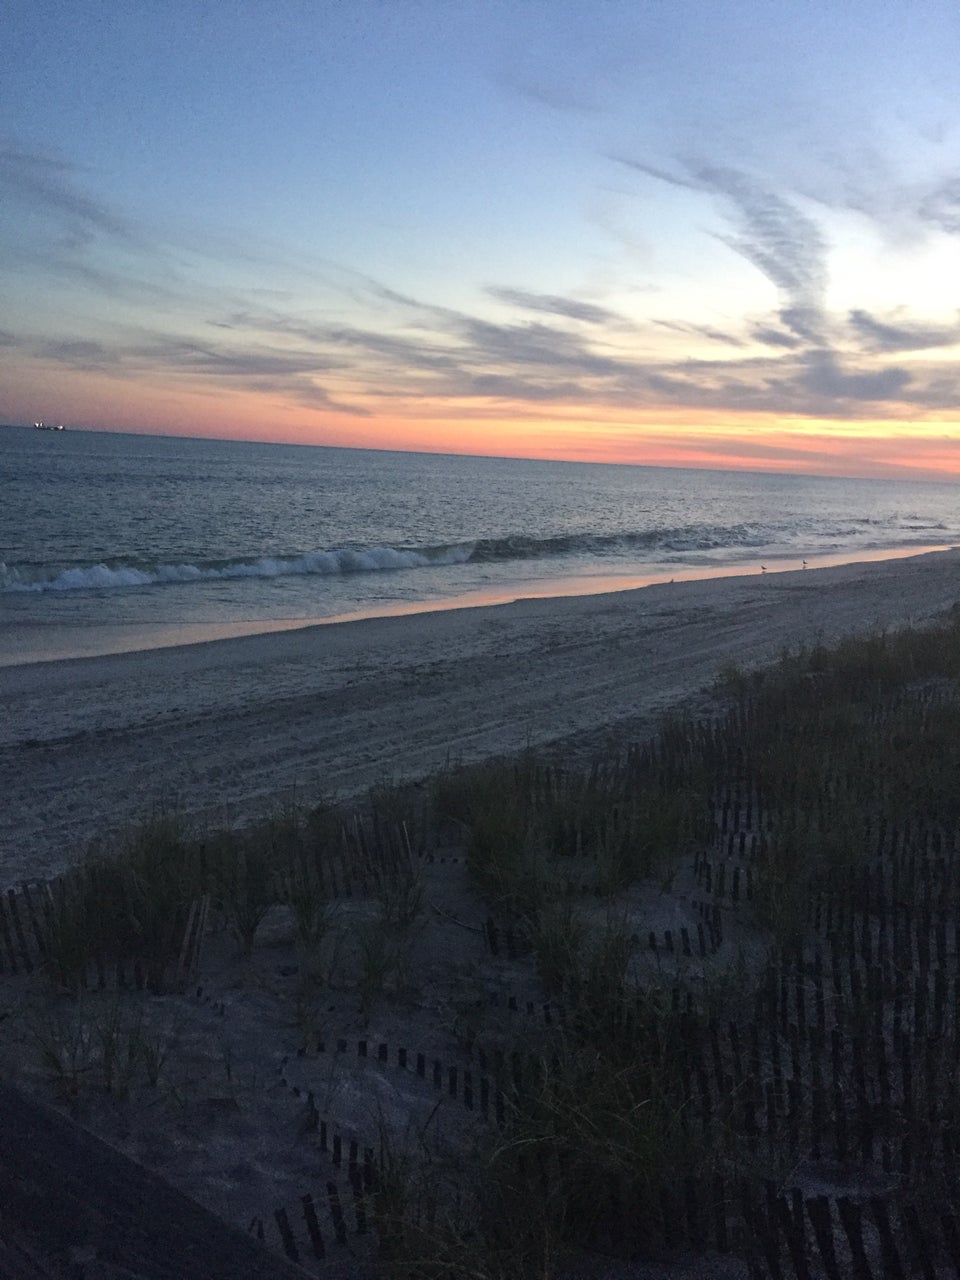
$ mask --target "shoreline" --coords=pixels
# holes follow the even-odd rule
[[[508,586],[467,591],[457,595],[363,607],[326,616],[175,623],[112,623],[82,627],[51,623],[17,623],[0,632],[0,668],[151,651],[361,621],[491,607],[525,601],[606,595],[661,585],[746,577],[762,571],[759,565],[741,562],[718,565],[681,565],[647,573],[597,573],[555,578],[530,578]],[[959,549],[942,543],[929,545],[834,552],[805,559],[799,556],[768,558],[769,573],[791,572],[806,565],[812,569],[894,560]]]
[[[928,620],[960,598],[960,551],[950,550],[822,568],[671,583],[606,594],[524,599],[506,604],[358,620],[160,649],[0,668],[0,696],[7,710],[0,731],[0,884],[54,873],[77,859],[88,840],[140,820],[161,804],[211,826],[241,822],[269,812],[294,794],[301,801],[357,796],[376,783],[423,778],[452,761],[470,761],[563,742],[581,755],[646,734],[666,709],[704,693],[723,664],[761,664],[799,643]]]

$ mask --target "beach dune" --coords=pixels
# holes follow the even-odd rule
[[[159,804],[219,825],[259,816],[290,799],[349,798],[376,783],[419,778],[451,761],[465,761],[563,742],[585,759],[595,750],[644,734],[667,708],[704,692],[724,663],[758,664],[801,642],[927,620],[949,608],[960,596],[960,552],[953,550],[896,560],[656,586],[599,596],[527,600],[505,605],[350,622],[107,657],[27,664],[0,669],[0,884],[49,875],[75,860],[91,838],[147,816]]]

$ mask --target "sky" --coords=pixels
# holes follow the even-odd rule
[[[960,111],[956,96],[960,6],[949,0],[459,0],[6,0],[0,24],[0,421],[62,420],[70,427],[428,451],[858,475],[960,476]]]

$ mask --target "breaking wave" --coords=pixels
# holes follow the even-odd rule
[[[37,592],[127,588],[233,579],[256,578],[266,579],[307,575],[325,576],[426,567],[430,565],[463,563],[470,558],[472,543],[462,546],[416,549],[377,547],[356,550],[347,548],[313,552],[287,557],[264,557],[253,560],[218,561],[189,564],[101,563],[88,566],[53,569],[0,566],[0,592]]]
[[[0,565],[0,593],[51,592],[137,588],[227,579],[269,579],[307,575],[327,576],[428,568],[460,564],[537,560],[562,557],[613,557],[664,555],[728,550],[735,555],[738,551],[788,541],[802,532],[796,527],[746,523],[726,526],[699,525],[600,535],[579,533],[542,537],[519,534],[433,546],[341,548],[280,556],[201,561],[197,563],[151,563],[137,557],[81,566],[50,565]],[[819,528],[813,540],[820,543],[836,538],[841,544],[856,534],[855,526],[874,523],[854,518],[845,530]],[[904,542],[902,534],[943,529],[943,525],[913,523],[902,526],[898,542]]]

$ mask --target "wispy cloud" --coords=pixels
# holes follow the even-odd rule
[[[494,79],[501,88],[529,102],[560,112],[581,115],[592,115],[601,110],[594,85],[572,83],[569,75],[562,79],[543,75],[536,77],[527,72],[522,73],[503,70]]]
[[[775,316],[744,322],[744,338],[782,354],[763,365],[747,360],[661,370],[652,375],[655,387],[676,403],[704,404],[706,399],[747,410],[765,410],[839,418],[939,409],[960,403],[960,380],[951,367],[876,363],[874,357],[954,346],[960,339],[960,326],[902,320],[899,316],[879,317],[860,307],[839,318],[827,312],[828,244],[816,220],[788,195],[774,191],[739,170],[695,161],[680,162],[673,168],[619,156],[621,163],[657,181],[718,200],[731,228],[711,233],[754,266],[777,288],[780,303]],[[924,200],[912,199],[914,212],[945,229],[960,225],[960,180],[942,184]],[[837,202],[864,211],[872,207],[865,188],[854,182],[851,174],[849,183],[834,195]],[[901,211],[912,203],[901,194],[883,207]],[[871,209],[879,216],[880,198]]]
[[[90,371],[115,370],[122,360],[122,355],[114,348],[95,341],[74,339],[52,342],[38,343],[32,353],[43,361],[79,370]]]
[[[748,330],[749,335],[755,342],[767,346],[783,348],[793,350],[803,345],[802,340],[794,333],[770,323],[753,323]]]
[[[520,289],[503,286],[488,286],[486,292],[497,300],[527,311],[546,313],[592,324],[604,324],[618,319],[617,314],[605,308],[573,298],[528,292]]]
[[[733,209],[735,229],[728,233],[719,232],[716,237],[756,267],[776,287],[782,298],[780,318],[784,325],[803,341],[822,341],[824,330],[823,302],[827,280],[826,245],[818,225],[787,198],[766,188],[736,169],[689,161],[684,174],[678,175],[667,170],[621,158],[622,162],[659,180],[721,198]]]
[[[960,176],[952,176],[939,183],[921,197],[918,206],[918,216],[924,221],[951,235],[960,233]]]
[[[849,324],[869,351],[885,353],[918,350],[927,350],[957,345],[960,341],[960,321],[950,325],[927,324],[900,320],[894,315],[881,320],[864,309],[855,309],[849,312]]]
[[[877,369],[855,370],[843,369],[829,351],[819,351],[809,355],[798,377],[798,384],[801,389],[808,389],[817,397],[833,405],[838,401],[881,402],[906,401],[910,400],[911,375],[906,369],[894,366]]]
[[[955,235],[960,229],[960,180],[955,149],[937,140],[937,151],[927,158],[926,166],[935,170],[922,177],[906,177],[897,171],[873,140],[862,139],[854,145],[849,139],[843,149],[832,148],[815,156],[813,163],[804,166],[801,188],[805,197],[830,210],[851,211],[868,221],[885,242],[893,246],[918,243],[937,233]],[[918,148],[925,148],[928,141],[918,136],[914,139]]]
[[[827,312],[827,249],[821,229],[798,201],[735,169],[694,162],[671,168],[627,160],[635,171],[709,199],[725,221],[712,233],[763,274],[777,290],[777,308],[770,314],[711,324],[696,316],[632,320],[590,297],[535,291],[507,283],[486,286],[487,305],[464,311],[400,289],[351,267],[304,257],[298,286],[296,254],[279,250],[274,266],[265,247],[219,242],[206,257],[202,234],[191,244],[120,214],[85,192],[83,171],[41,156],[7,150],[0,158],[0,183],[26,208],[42,214],[33,241],[13,244],[25,269],[48,272],[74,298],[122,303],[84,331],[68,318],[48,322],[44,333],[10,333],[6,342],[39,363],[121,379],[146,378],[193,387],[225,386],[317,408],[364,416],[372,405],[412,413],[459,401],[467,414],[502,413],[505,404],[527,406],[532,416],[552,405],[610,406],[625,412],[680,408],[715,411],[852,418],[960,408],[960,375],[951,361],[908,361],[908,352],[948,348],[960,340],[960,327],[855,308],[838,318]],[[946,226],[954,193],[945,185],[934,213]],[[677,339],[687,336],[695,358],[676,358]]]
[[[143,244],[141,231],[134,221],[118,213],[114,208],[77,189],[75,178],[80,171],[76,166],[41,153],[10,148],[0,150],[0,184],[7,200],[13,203],[25,203],[34,210],[44,210],[60,217],[64,239],[73,246],[84,245],[97,235],[136,246]]]
[[[660,319],[654,319],[652,323],[661,328],[687,335],[705,338],[711,341],[739,347],[746,346],[745,340],[740,336],[731,332],[718,329],[712,326]]]

